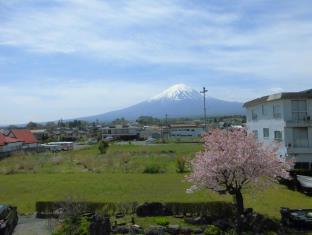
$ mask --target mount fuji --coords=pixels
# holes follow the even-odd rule
[[[203,95],[199,92],[183,84],[176,84],[157,95],[145,101],[126,108],[89,117],[81,118],[82,120],[93,121],[97,120],[104,121],[109,121],[122,117],[129,120],[134,120],[141,116],[150,116],[162,118],[167,114],[170,117],[196,117],[203,116]],[[207,116],[243,115],[244,113],[242,103],[236,102],[230,102],[210,97],[206,97]]]

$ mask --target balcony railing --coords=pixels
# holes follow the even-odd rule
[[[307,117],[307,118],[300,120],[292,119],[294,120],[287,120],[286,122],[286,126],[289,127],[307,127],[312,126],[312,122],[311,118]]]
[[[307,146],[309,147],[288,147],[287,150],[288,154],[312,154],[312,146]]]

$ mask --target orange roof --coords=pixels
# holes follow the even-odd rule
[[[15,137],[16,138],[19,140],[23,141],[24,143],[31,144],[37,143],[37,141],[35,137],[30,130],[24,129],[14,129],[16,130],[11,130],[11,132]]]
[[[8,137],[0,133],[0,146],[2,146],[6,144],[11,143],[22,142],[22,141],[16,138],[14,138]]]
[[[0,133],[0,146],[6,145],[5,144],[5,136],[4,135]]]

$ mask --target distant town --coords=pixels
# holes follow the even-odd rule
[[[52,151],[59,150],[67,150],[67,147],[57,148],[57,143],[63,143],[64,147],[66,143],[89,144],[96,144],[99,140],[114,141],[146,141],[150,143],[173,141],[200,141],[201,136],[205,131],[205,126],[203,119],[179,118],[170,119],[168,116],[166,119],[159,119],[147,116],[141,116],[135,121],[128,121],[123,118],[117,119],[109,123],[101,122],[90,122],[78,120],[68,121],[49,122],[45,124],[40,124],[32,122],[28,123],[25,127],[9,126],[0,130],[0,155],[6,156],[15,151],[23,150],[24,151],[39,151],[48,150]],[[231,127],[238,128],[242,128],[245,124],[245,116],[230,116],[228,117],[215,117],[207,119],[207,129],[214,128],[227,128]]]

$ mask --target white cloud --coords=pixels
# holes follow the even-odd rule
[[[183,64],[234,73],[255,75],[264,79],[283,80],[289,80],[295,76],[302,77],[311,76],[312,67],[308,65],[312,58],[310,51],[312,47],[312,23],[310,18],[299,19],[298,16],[309,11],[298,4],[297,9],[287,12],[271,11],[271,14],[258,14],[255,26],[245,26],[243,21],[248,20],[248,2],[243,2],[239,8],[232,10],[226,10],[214,5],[201,8],[195,5],[188,5],[183,1],[99,1],[93,0],[87,1],[73,0],[71,1],[57,1],[54,7],[39,8],[33,7],[13,9],[6,19],[0,22],[0,44],[14,46],[41,53],[75,53],[104,60],[124,61],[130,63]]]
[[[150,84],[140,84],[113,82],[108,83],[100,80],[94,81],[79,81],[79,83],[74,80],[70,81],[54,81],[46,82],[48,81],[41,82],[23,83],[18,86],[0,86],[0,93],[5,95],[5,101],[1,106],[1,124],[24,123],[31,121],[49,121],[53,120],[83,117],[106,112],[114,110],[128,106],[144,100],[162,90],[157,83],[153,85],[153,92],[150,91]]]
[[[35,55],[66,54],[112,64],[124,63],[128,65],[148,65],[152,64],[197,69],[206,75],[209,86],[209,72],[213,71],[220,76],[218,83],[209,87],[210,95],[222,99],[243,101],[263,95],[291,89],[298,90],[311,87],[312,62],[312,21],[310,8],[303,3],[286,4],[284,0],[279,7],[270,7],[271,1],[256,2],[252,1],[239,1],[231,3],[221,1],[216,4],[206,1],[196,4],[192,1],[174,0],[162,0],[156,1],[134,0],[130,1],[122,0],[107,1],[87,0],[47,1],[45,6],[41,1],[25,0],[0,1],[0,46],[19,49]],[[76,78],[57,84],[46,74],[41,82],[25,83],[14,86],[0,86],[0,92],[7,95],[2,110],[6,111],[1,117],[1,122],[5,123],[48,120],[60,118],[69,118],[100,113],[129,105],[154,95],[166,87],[168,81],[183,82],[193,75],[173,74],[176,79],[170,78],[165,71],[159,82],[152,85],[148,79],[140,85],[137,81],[122,82],[115,78],[106,78],[105,82],[100,80],[80,81]],[[223,78],[230,78],[247,77],[257,85],[232,82],[228,85]],[[15,59],[13,54],[10,58],[1,56],[0,65],[10,63]],[[199,83],[194,71],[194,85]],[[149,94],[149,89],[153,85],[153,94]],[[259,80],[267,82],[261,87]],[[0,73],[0,80],[6,79]],[[200,83],[207,83],[203,78]],[[265,8],[262,4],[268,4]],[[263,11],[258,9],[264,7]]]

